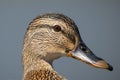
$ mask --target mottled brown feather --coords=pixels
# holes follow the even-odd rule
[[[56,72],[47,70],[32,70],[26,74],[24,80],[62,80],[62,77],[57,74]]]

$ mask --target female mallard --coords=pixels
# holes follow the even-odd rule
[[[57,59],[63,56],[68,56],[84,62],[95,67],[100,68],[107,69],[111,71],[113,68],[107,63],[102,59],[94,55],[91,50],[87,47],[81,38],[77,27],[73,20],[72,20],[68,17],[62,14],[50,13],[46,13],[48,14],[44,14],[37,17],[30,23],[26,33],[25,36],[24,40],[23,53],[22,52],[24,71],[24,80],[66,80],[61,76],[53,69],[52,64],[53,60]]]

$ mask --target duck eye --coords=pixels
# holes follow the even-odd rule
[[[53,27],[54,31],[58,32],[61,31],[61,27],[58,25],[56,25]]]

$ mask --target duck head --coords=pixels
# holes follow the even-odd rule
[[[34,53],[35,54],[39,56],[39,58],[41,58],[45,60],[50,63],[55,59],[60,58],[58,57],[67,56],[76,59],[80,61],[82,61],[92,66],[99,68],[107,69],[111,71],[113,70],[112,66],[111,66],[101,58],[100,58],[93,54],[93,53],[85,44],[81,38],[81,37],[76,24],[75,24],[73,20],[66,16],[62,14],[50,13],[46,14],[44,14],[37,17],[31,22],[28,28],[28,30],[26,34],[27,38],[26,40],[25,38],[26,44],[30,44],[32,45],[32,49]],[[28,39],[29,37],[29,41],[27,41]]]

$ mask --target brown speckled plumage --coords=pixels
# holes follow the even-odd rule
[[[73,20],[72,20],[66,16],[61,14],[51,13],[47,13],[49,14],[44,14],[37,17],[30,23],[28,27],[24,38],[24,42],[22,56],[24,71],[23,80],[66,80],[65,78],[61,76],[53,69],[52,64],[53,60],[54,60],[63,56],[67,56],[80,60],[89,64],[96,67],[101,68],[112,70],[112,67],[105,62],[105,61],[100,58],[96,57],[92,52],[84,43],[81,38],[77,27]],[[79,51],[81,53],[78,53],[78,49]]]
[[[31,70],[30,73],[29,71],[25,77],[25,80],[62,80],[62,77],[60,76],[55,72],[47,70]]]

